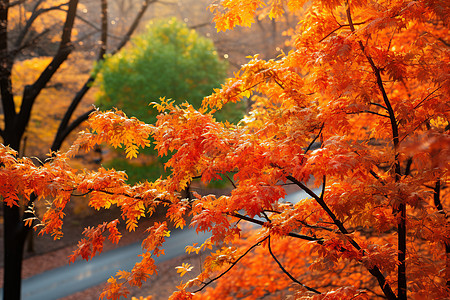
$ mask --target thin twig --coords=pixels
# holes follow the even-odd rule
[[[225,174],[226,177],[230,182],[233,186],[235,188],[237,188],[235,184],[228,175],[229,174]]]
[[[361,111],[353,112],[345,113],[350,115],[352,114],[367,113],[376,115],[387,118],[391,118],[387,115],[386,115],[375,112],[368,110],[365,110]]]
[[[384,106],[378,103],[372,102],[368,103],[371,105],[374,105],[384,109],[387,111],[388,111],[387,107]]]
[[[344,27],[347,27],[351,25],[349,24],[340,24],[338,27],[329,33],[324,37],[320,40],[319,39],[319,43],[321,43],[323,41],[335,32]],[[367,22],[362,22],[358,23],[353,23],[353,25],[362,25],[366,23]]]
[[[432,95],[442,87],[443,86],[440,86],[437,88],[429,94],[414,107],[414,109],[416,109],[424,103],[422,102],[424,102]]]
[[[268,236],[265,237],[265,238],[259,241],[255,244],[253,245],[243,254],[234,262],[231,265],[227,270],[223,272],[218,276],[212,279],[208,282],[204,283],[204,285],[200,288],[193,292],[196,293],[202,291],[204,288],[220,278],[230,271],[236,264],[252,250],[256,247],[258,246],[264,241],[270,237]]]
[[[311,149],[313,145],[320,135],[324,127],[324,123],[322,123],[321,127],[318,134],[316,136],[310,143],[307,148],[304,152],[304,154],[305,154]]]
[[[323,244],[323,239],[309,236],[300,234],[293,232],[289,232],[287,235],[292,237],[301,239],[309,241],[313,241],[319,243],[319,244]],[[229,213],[229,215],[249,222],[263,226],[264,226],[265,222],[255,219],[249,217],[238,213]]]
[[[296,279],[283,267],[281,263],[276,257],[273,252],[271,248],[270,240],[270,236],[269,234],[268,243],[268,250],[272,257],[278,265],[279,267],[291,280],[300,285],[308,290],[313,292],[317,294],[321,294],[321,292],[320,292],[315,289],[308,286],[307,286]]]

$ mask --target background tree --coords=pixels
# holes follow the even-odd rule
[[[5,145],[9,145],[13,149],[23,152],[24,148],[25,134],[29,126],[32,115],[36,110],[39,96],[46,96],[46,89],[51,88],[52,79],[73,52],[77,43],[75,39],[77,28],[75,19],[87,22],[83,15],[87,10],[85,6],[79,5],[79,0],[61,1],[37,1],[30,3],[21,1],[13,2],[6,0],[0,0],[0,73],[1,111],[3,115],[3,125],[0,131],[0,135]],[[22,212],[35,201],[34,193],[23,206],[13,206],[5,204],[3,212],[4,222],[4,299],[20,299],[21,266],[24,241],[30,227],[24,226],[23,219],[28,217],[30,213]],[[63,110],[50,145],[43,151],[47,152],[50,147],[53,152],[59,150],[63,142],[72,131],[82,122],[86,120],[92,109],[74,114],[82,99],[95,79],[93,75],[87,77],[75,95],[71,95],[71,99],[64,101],[67,105]],[[102,60],[107,49],[108,19],[107,1],[99,1],[100,23],[96,25],[96,42],[99,47],[97,60]],[[142,3],[127,31],[123,35],[116,49],[120,49],[129,39],[149,5],[155,1],[149,0]],[[21,73],[26,66],[26,59],[33,60],[40,66],[32,69],[39,69],[34,78],[24,84],[21,77],[13,76],[13,72]],[[35,58],[43,55],[47,57],[40,60]],[[60,107],[57,103],[51,107]],[[95,14],[97,20],[99,14]]]
[[[225,80],[227,69],[227,62],[219,59],[212,41],[200,36],[193,30],[189,29],[185,23],[172,18],[167,20],[151,21],[144,32],[132,39],[132,45],[113,56],[108,57],[101,65],[100,78],[100,91],[97,101],[100,109],[123,108],[124,112],[141,120],[148,123],[156,123],[157,110],[151,107],[142,109],[152,101],[158,101],[161,96],[172,99],[179,103],[189,100],[195,107],[201,107],[202,98],[212,93],[213,89],[219,87]]]
[[[13,150],[1,147],[0,192],[10,206],[19,202],[18,195],[52,195],[57,198],[41,220],[44,232],[60,237],[65,208],[73,192],[91,194],[90,205],[97,209],[118,206],[128,230],[133,231],[142,217],[151,215],[160,204],[167,207],[167,221],[148,227],[148,236],[143,242],[142,260],[129,271],[120,271],[110,279],[103,295],[114,299],[128,293],[127,285],[140,286],[156,269],[152,256],[163,254],[163,245],[170,225],[183,228],[189,213],[189,224],[199,231],[211,231],[211,238],[201,245],[187,246],[188,253],[217,247],[204,261],[201,273],[195,278],[179,285],[171,299],[213,298],[216,292],[223,298],[249,297],[254,299],[266,293],[283,292],[290,282],[295,297],[306,299],[360,299],[377,297],[391,299],[423,298],[444,299],[450,295],[450,225],[448,219],[450,147],[449,68],[449,11],[445,1],[381,1],[376,2],[322,1],[309,2],[305,17],[295,30],[294,43],[295,49],[278,60],[263,60],[255,57],[211,96],[206,98],[199,110],[189,105],[178,106],[167,100],[154,106],[161,112],[155,125],[146,124],[119,112],[93,113],[89,119],[90,130],[82,133],[67,152],[56,154],[54,160],[37,168],[27,159],[15,159]],[[70,167],[68,159],[80,150],[88,150],[102,142],[117,147],[123,145],[128,157],[135,157],[139,148],[150,145],[149,136],[154,137],[159,155],[173,154],[165,166],[172,172],[167,178],[128,186],[125,173],[106,169],[78,172]],[[220,31],[239,25],[251,25],[263,1],[232,0],[211,6],[216,14],[216,26]],[[86,260],[101,251],[106,235],[111,242],[118,242],[121,236],[116,228],[119,218],[85,230],[85,237],[70,260],[80,256]],[[195,195],[194,199],[180,199],[179,194],[194,178],[207,182],[234,171],[232,194],[227,196]],[[211,113],[254,92],[259,93],[249,114],[238,124],[216,122]],[[269,17],[279,18],[287,8],[292,11],[303,9],[298,1],[270,1]],[[309,196],[295,203],[283,203],[285,184],[294,185]],[[303,183],[312,177],[321,191],[317,192]],[[255,224],[256,230],[249,233],[242,227],[244,223]],[[181,275],[193,269],[186,264],[179,267]],[[312,144],[320,141],[320,148],[312,151]],[[213,283],[217,283],[215,290],[206,290]],[[269,261],[275,268],[267,268]]]

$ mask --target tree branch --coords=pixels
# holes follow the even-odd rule
[[[77,128],[80,124],[88,119],[90,114],[96,110],[94,108],[84,113],[78,117],[67,126],[66,127],[62,132],[58,132],[58,133],[55,137],[54,141],[51,147],[51,152],[55,152],[59,150],[63,142],[71,132]]]
[[[71,38],[78,2],[78,0],[70,0],[66,17],[65,23],[63,27],[59,48],[57,52],[50,63],[33,84],[25,87],[21,106],[17,121],[15,125],[15,129],[17,133],[19,140],[28,124],[33,106],[38,95],[45,87],[52,77],[62,64],[66,60],[73,49],[73,46],[71,42]]]
[[[59,4],[59,5],[51,7],[45,8],[37,9],[39,5],[44,1],[40,0],[36,4],[33,9],[30,17],[27,21],[24,27],[19,34],[19,35],[16,40],[14,47],[17,48],[23,48],[22,44],[26,36],[34,22],[39,16],[45,13],[55,10],[59,10],[63,7],[68,5],[70,3],[68,2]]]
[[[61,121],[51,147],[51,151],[55,152],[59,150],[62,144],[65,139],[70,133],[73,130],[83,121],[87,119],[88,115],[94,110],[91,110],[81,116],[76,120],[69,125],[68,125],[71,118],[74,112],[84,96],[90,88],[95,79],[96,75],[91,74],[88,79],[83,86],[77,93],[65,113]],[[103,60],[106,53],[108,24],[107,19],[107,0],[101,0],[101,29],[100,50],[98,56],[97,61]]]
[[[443,86],[440,86],[434,90],[418,103],[414,108],[415,109],[416,109],[420,106],[431,96]]]
[[[201,23],[194,25],[189,26],[190,29],[196,29],[208,26],[212,26],[213,23],[209,22],[204,22],[206,23]]]
[[[309,144],[307,148],[305,149],[304,154],[305,155],[312,147],[315,142],[319,137],[322,132],[322,131],[324,127],[324,123],[322,123],[321,127],[318,134],[316,136]]]
[[[367,113],[376,115],[387,118],[390,118],[389,115],[386,115],[375,112],[368,110],[362,110],[364,111],[352,112],[346,114],[352,114]]]
[[[437,180],[434,187],[433,188],[433,196],[434,204],[438,211],[442,211],[444,213],[442,204],[440,198],[441,185],[441,181],[442,180],[438,179]]]
[[[204,288],[220,278],[230,271],[236,264],[252,250],[256,247],[258,246],[264,241],[270,237],[268,236],[267,236],[255,244],[253,245],[243,254],[234,262],[231,265],[228,269],[223,272],[218,276],[210,280],[210,281],[206,283],[205,282],[203,286],[195,291],[193,292],[196,293],[202,291]]]
[[[323,202],[325,192],[326,184],[326,175],[323,175],[322,182],[322,188],[320,198]]]
[[[14,6],[22,4],[26,2],[26,0],[19,0],[17,1],[16,1],[9,3],[9,8],[14,7]]]
[[[404,175],[406,176],[410,175],[412,162],[413,162],[413,158],[411,157],[409,157],[406,163],[405,172],[404,170]]]
[[[283,267],[281,263],[276,257],[273,252],[271,248],[270,240],[270,236],[269,234],[268,243],[268,250],[272,257],[278,265],[279,267],[291,280],[305,288],[309,291],[313,292],[317,294],[321,294],[320,292],[315,289],[305,285],[296,279]]]
[[[349,233],[342,223],[325,203],[324,200],[311,190],[304,184],[296,179],[292,176],[288,175],[290,176],[285,177],[289,180],[290,180],[296,184],[309,195],[315,199],[318,203],[325,211],[332,220],[334,224],[338,227],[339,231],[344,234],[348,234]],[[349,238],[349,242],[358,250],[361,250],[361,248],[354,240],[350,239]]]
[[[394,149],[395,173],[395,181],[398,182],[401,176],[401,171],[399,159],[399,137],[398,126],[394,112],[383,84],[380,69],[375,64],[371,56],[366,53],[364,45],[360,39],[358,43],[363,54],[364,54],[370,65],[376,78],[377,85],[382,95],[384,103],[388,112],[391,125],[393,139]],[[407,299],[406,292],[407,292],[406,271],[406,204],[401,202],[396,211],[401,214],[398,227],[398,259],[400,263],[398,267],[398,299],[405,300]],[[388,299],[396,299],[397,297],[393,292],[390,287],[385,281],[384,276],[380,273],[382,278],[377,276],[380,286]],[[348,0],[345,1],[347,19],[352,33],[355,33],[355,30]]]
[[[352,26],[350,25],[352,24],[339,24],[339,26],[335,29],[333,30],[320,40],[319,39],[319,43],[320,43],[330,36],[335,32],[344,27],[347,27]],[[366,23],[367,22],[360,22],[358,23],[353,23],[352,25],[358,25],[362,25]]]
[[[101,0],[101,27],[100,50],[98,56],[97,61],[99,61],[103,60],[106,53],[107,45],[108,29],[107,8],[108,10],[107,1],[105,0]]]
[[[353,247],[359,251],[363,249],[353,240],[353,239],[349,237],[348,232],[341,221],[337,219],[335,215],[321,198],[301,182],[291,176],[287,176],[287,179],[295,183],[319,203],[320,206],[325,210],[328,215],[333,221],[334,224],[338,227],[339,231],[345,235],[347,239]],[[367,268],[370,273],[376,278],[380,286],[388,299],[393,300],[397,298],[390,286],[387,282],[384,276],[377,266],[373,266],[371,269]],[[363,250],[362,252],[363,256],[364,254]]]
[[[131,36],[137,27],[139,23],[147,9],[149,5],[153,3],[158,2],[158,0],[145,0],[142,5],[133,22],[126,34],[124,36],[122,40],[119,44],[117,48],[110,54],[113,55],[119,51],[120,51],[123,46],[128,42],[131,37]]]
[[[13,61],[11,53],[8,52],[8,20],[9,0],[0,0],[0,89],[1,97],[4,119],[4,129],[7,135],[9,130],[9,126],[12,125],[16,115],[15,106],[13,98],[11,77],[12,61]],[[5,136],[2,137],[5,139]]]
[[[78,105],[88,90],[95,79],[95,76],[91,75],[80,91],[76,95],[73,101],[72,101],[59,125],[56,135],[51,147],[51,151],[55,152],[60,149],[62,143],[70,133],[84,121],[88,119],[88,116],[96,109],[92,109],[84,113],[71,123],[69,125],[69,121]],[[103,60],[106,53],[107,43],[108,22],[107,19],[107,0],[101,0],[101,27],[100,50],[98,56],[97,61]]]
[[[41,32],[32,38],[27,41],[26,43],[22,43],[19,47],[14,49],[11,51],[12,55],[12,57],[14,57],[24,49],[31,46],[37,42],[40,38],[44,36],[50,32],[50,30],[48,27]]]
[[[382,108],[387,111],[388,110],[387,107],[384,106],[378,103],[372,102],[368,103],[371,105],[377,106],[381,108]]]
[[[446,218],[448,217],[444,210],[440,199],[441,193],[440,194],[441,188],[441,182],[440,178],[438,178],[433,189],[433,196],[434,204],[438,211],[443,214]],[[450,288],[450,268],[449,270],[450,264],[450,244],[444,242],[446,254],[446,267],[447,267],[445,276],[446,278],[446,284],[447,288]]]
[[[304,240],[318,242],[319,244],[323,244],[323,239],[314,237],[312,237],[305,235],[298,234],[294,232],[289,232],[288,235],[289,236],[296,238],[302,239]],[[238,213],[227,213],[231,216],[256,224],[263,226],[265,225],[265,222],[242,215]]]
[[[237,188],[235,184],[228,175],[229,174],[225,174],[226,177],[230,182],[233,186],[235,188]]]

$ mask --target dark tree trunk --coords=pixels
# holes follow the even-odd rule
[[[21,276],[23,252],[25,239],[30,227],[23,226],[22,215],[21,217],[20,207],[17,206],[9,207],[4,203],[4,273],[8,276],[4,276],[3,299],[14,300],[21,300]]]
[[[78,0],[70,0],[68,4],[67,16],[61,38],[60,46],[52,61],[33,84],[25,87],[22,101],[19,112],[16,113],[12,90],[11,79],[11,73],[13,62],[13,54],[8,50],[7,23],[9,1],[2,0],[0,3],[0,72],[0,78],[1,98],[4,117],[4,130],[0,131],[4,144],[9,146],[13,149],[20,152],[22,138],[28,124],[33,106],[37,97],[41,91],[46,85],[62,63],[66,60],[72,49],[71,40],[71,34],[75,18]],[[25,241],[30,228],[24,225],[24,214],[21,207],[17,206],[9,207],[4,203],[3,207],[4,211],[4,274],[3,299],[8,300],[21,300],[21,283],[22,263]],[[35,200],[35,195],[30,195],[30,204]]]

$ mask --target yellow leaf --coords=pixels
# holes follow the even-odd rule
[[[177,273],[180,273],[180,277],[184,276],[185,274],[193,269],[193,266],[189,265],[191,264],[186,263],[182,263],[182,266],[178,266],[176,267],[177,271]]]
[[[250,98],[252,93],[251,92],[250,90],[245,90],[247,91],[244,91],[240,94],[243,94],[241,95],[247,98]]]

